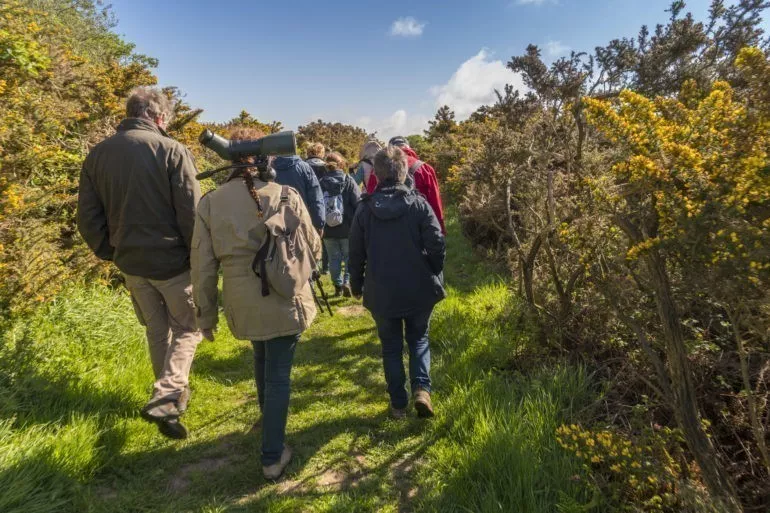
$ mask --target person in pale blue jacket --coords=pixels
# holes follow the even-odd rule
[[[296,155],[287,157],[278,157],[273,160],[272,166],[276,173],[276,183],[294,188],[301,196],[309,212],[313,225],[321,233],[324,227],[324,205],[323,194],[318,180],[311,166]]]

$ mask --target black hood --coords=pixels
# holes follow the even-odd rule
[[[374,216],[380,219],[387,220],[396,219],[403,216],[417,199],[416,193],[411,189],[402,184],[392,184],[384,183],[370,196],[365,199],[366,202]]]
[[[320,182],[322,190],[332,196],[342,194],[345,184],[345,174],[341,171],[337,170],[328,172],[321,178]]]

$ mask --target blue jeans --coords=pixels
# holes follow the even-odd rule
[[[335,286],[340,287],[349,284],[350,277],[349,272],[349,239],[324,238],[323,242],[327,252],[329,260],[329,267],[331,279]],[[344,265],[344,275],[343,272],[343,263]]]
[[[290,376],[296,345],[300,338],[298,334],[276,338],[266,341],[253,341],[255,366],[255,374],[259,406],[263,416],[262,421],[262,464],[266,466],[279,462],[284,446],[285,433],[290,395]]]
[[[403,361],[403,343],[405,338],[408,346],[410,382],[412,394],[421,388],[427,391],[431,391],[430,368],[430,352],[428,334],[432,309],[427,311],[400,318],[389,318],[375,317],[378,334],[382,345],[382,353],[385,377],[392,407],[399,409],[407,408],[409,398],[405,387],[406,379]]]

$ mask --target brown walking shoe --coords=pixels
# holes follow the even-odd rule
[[[414,395],[414,405],[419,418],[429,418],[434,416],[434,412],[431,401],[430,393],[424,389],[418,388]]]
[[[349,298],[352,297],[352,291],[350,286],[348,285],[344,285],[342,288],[343,295],[345,298]]]
[[[292,451],[289,446],[285,445],[279,461],[269,466],[263,466],[263,474],[266,479],[271,480],[276,480],[281,476],[291,460],[292,456]]]

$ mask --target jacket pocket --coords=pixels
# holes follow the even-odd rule
[[[137,318],[142,326],[146,326],[146,321],[145,321],[138,303],[135,298],[133,294],[134,293],[130,293],[130,296],[134,311]]]

